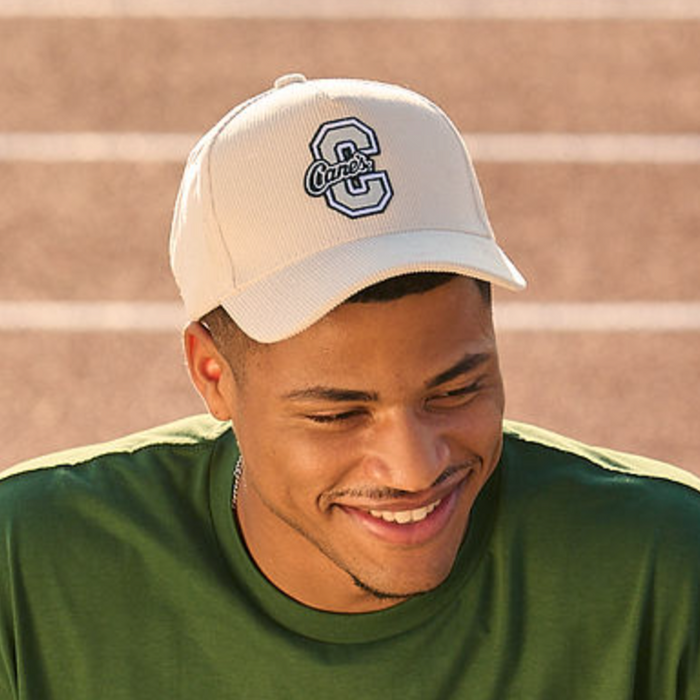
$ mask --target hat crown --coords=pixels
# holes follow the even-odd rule
[[[231,110],[196,146],[186,166],[172,228],[171,259],[190,317],[197,318],[223,302],[229,312],[232,298],[275,277],[281,271],[315,259],[324,252],[362,244],[377,237],[414,232],[456,232],[494,240],[476,178],[461,137],[444,113],[426,98],[400,87],[365,80],[329,79],[308,81],[298,73],[277,79],[275,87]],[[387,259],[387,277],[393,270]]]

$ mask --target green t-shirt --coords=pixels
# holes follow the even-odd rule
[[[230,507],[232,475],[237,456],[236,441],[227,426],[200,416],[105,445],[59,454],[6,472],[0,484],[0,700],[149,700],[312,699],[637,700],[700,700],[700,484],[692,475],[654,462],[587,447],[528,425],[506,424],[503,458],[478,500],[452,573],[438,589],[383,611],[363,614],[328,613],[310,609],[284,596],[253,565],[238,534]]]

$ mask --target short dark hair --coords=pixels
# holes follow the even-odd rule
[[[365,288],[348,298],[344,303],[369,303],[395,300],[411,294],[424,293],[449,282],[459,275],[455,273],[443,272],[422,272],[418,273],[410,273],[392,277]],[[491,301],[491,284],[483,280],[472,278],[476,284],[485,302],[490,305]]]
[[[392,301],[413,294],[420,294],[446,284],[458,276],[454,273],[431,272],[405,274],[387,279],[365,288],[348,298],[344,303],[350,304]],[[259,348],[262,344],[252,339],[239,327],[222,307],[218,306],[199,320],[209,331],[217,348],[229,363],[237,381],[242,379],[241,369],[246,352]],[[491,305],[491,283],[473,278],[485,303]]]

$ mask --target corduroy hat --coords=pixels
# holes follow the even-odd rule
[[[359,290],[391,277],[412,272],[452,272],[477,278],[515,290],[525,287],[525,280],[497,244],[489,222],[474,169],[459,133],[444,113],[429,100],[402,87],[369,81],[345,79],[307,80],[300,74],[280,77],[272,89],[234,108],[198,142],[188,159],[175,208],[170,245],[171,265],[190,319],[197,320],[220,304],[247,335],[264,343],[280,341],[304,330]]]

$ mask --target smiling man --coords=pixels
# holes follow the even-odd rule
[[[503,394],[489,304],[473,279],[436,274],[427,279],[438,287],[391,301],[344,304],[298,335],[245,353],[235,362],[226,361],[226,339],[218,343],[197,323],[187,330],[190,367],[196,384],[215,416],[233,420],[245,460],[237,492],[237,511],[243,536],[260,570],[288,595],[313,607],[341,612],[376,610],[436,587],[448,576],[464,535],[474,500],[494,470],[501,451]],[[236,365],[241,376],[237,382],[232,367]]]
[[[455,127],[434,104],[405,88],[358,80],[308,80],[294,74],[228,113],[195,147],[184,171],[171,232],[171,262],[190,320],[183,336],[188,369],[209,413],[101,445],[43,458],[6,472],[0,488],[0,700],[363,698],[506,700],[697,700],[700,696],[700,486],[696,477],[670,466],[581,444],[535,427],[504,421],[504,394],[491,311],[491,284],[518,291],[526,282],[495,241],[468,154]]]

